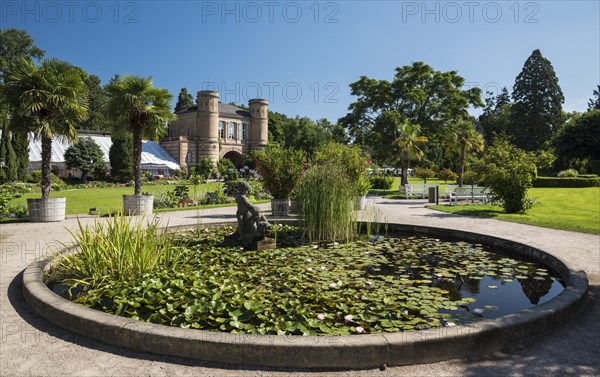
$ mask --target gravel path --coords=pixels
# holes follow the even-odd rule
[[[175,376],[192,375],[215,376],[285,376],[292,375],[323,376],[498,376],[549,375],[600,376],[600,236],[573,232],[555,230],[501,221],[457,216],[426,209],[424,200],[389,200],[372,197],[369,201],[378,221],[406,223],[458,229],[498,236],[539,247],[587,272],[590,283],[589,302],[585,309],[574,321],[526,344],[516,344],[513,350],[470,359],[455,360],[433,364],[393,367],[386,370],[334,371],[321,371],[287,370],[271,368],[248,368],[159,356],[123,349],[99,343],[65,331],[47,322],[32,312],[24,301],[21,291],[21,271],[36,258],[58,250],[61,246],[56,240],[65,241],[69,239],[68,229],[76,229],[77,219],[69,218],[63,222],[42,224],[26,223],[0,225],[0,300],[0,376]],[[160,221],[171,226],[217,222],[234,218],[235,207],[208,210],[175,212],[159,214]],[[93,218],[82,218],[83,223],[93,223]],[[600,208],[600,203],[590,203]]]

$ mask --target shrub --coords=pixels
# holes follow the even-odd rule
[[[436,177],[436,172],[432,169],[424,167],[418,167],[414,169],[414,174],[416,177],[424,179],[424,183],[426,183],[427,179]]]
[[[51,172],[51,174],[52,190],[59,191],[66,188],[67,187],[66,183],[55,174],[56,173]],[[41,170],[35,170],[31,172],[31,176],[29,177],[28,182],[34,183],[38,183],[41,182],[42,177]]]
[[[526,152],[510,144],[507,140],[497,139],[492,146],[487,149],[483,156],[482,160],[475,165],[475,170],[483,175],[483,183],[490,188],[503,207],[506,213],[518,213],[523,212],[532,206],[532,202],[527,197],[527,192],[532,186],[532,182],[536,175],[536,168],[533,155]]]
[[[310,241],[332,241],[349,242],[354,236],[355,232],[354,225],[355,213],[352,203],[352,199],[355,195],[355,188],[350,179],[345,173],[341,166],[332,164],[315,165],[302,176],[295,191],[296,198],[300,204],[300,211],[302,219],[301,224],[305,237]]]
[[[572,178],[570,177],[563,178],[553,177],[540,177],[536,178],[533,182],[533,187],[540,188],[551,188],[549,187],[558,188],[558,187],[567,188],[597,187],[600,186],[600,178],[583,178],[579,177]]]
[[[224,181],[229,182],[237,182],[239,179],[239,173],[234,168],[234,170],[226,172],[223,176]]]
[[[174,208],[178,207],[179,203],[179,198],[174,191],[169,191],[167,192],[161,192],[154,195],[153,206],[155,209],[164,208]]]
[[[205,180],[207,180],[212,176],[216,170],[214,165],[212,161],[208,158],[205,157],[200,160],[199,164],[196,165],[190,169],[190,175],[197,174]],[[232,161],[226,160],[230,162]]]
[[[308,166],[303,152],[298,150],[281,148],[277,145],[270,145],[264,151],[260,151],[255,154],[256,163],[256,167],[259,174],[265,187],[275,199],[287,199],[304,171]]]
[[[220,176],[223,177],[227,174],[228,174],[231,169],[235,170],[236,168],[232,161],[227,158],[221,158],[217,163],[217,170]]]
[[[374,189],[387,190],[391,189],[394,179],[393,177],[383,176],[375,176],[370,178],[370,180],[371,184]]]
[[[6,185],[0,186],[0,220],[16,215],[22,215],[28,212],[23,206],[13,204],[9,204],[12,200],[20,197],[20,194],[11,190],[11,188],[7,188]]]
[[[450,169],[441,169],[438,174],[438,178],[442,180],[446,183],[450,181],[456,182],[458,176],[455,172]]]
[[[576,177],[580,174],[574,169],[566,169],[568,170],[564,170],[558,173],[558,177]]]

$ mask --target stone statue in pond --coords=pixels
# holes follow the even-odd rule
[[[237,233],[232,235],[246,248],[256,249],[271,248],[266,246],[272,242],[260,242],[265,240],[265,233],[270,226],[270,224],[257,206],[252,204],[246,195],[250,190],[250,185],[245,180],[238,183],[236,196],[237,210],[236,214],[238,225]]]

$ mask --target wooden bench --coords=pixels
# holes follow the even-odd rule
[[[450,194],[450,206],[454,200],[455,205],[458,200],[471,200],[473,204],[477,200],[487,203],[489,200],[490,195],[490,191],[486,187],[465,186],[461,187],[456,187],[455,191]]]

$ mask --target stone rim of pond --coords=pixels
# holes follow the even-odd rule
[[[587,302],[588,280],[585,272],[575,270],[567,263],[533,246],[492,236],[441,228],[400,224],[385,224],[390,230],[465,241],[493,246],[540,262],[558,273],[566,284],[562,292],[546,303],[497,318],[484,320],[471,324],[410,332],[341,336],[290,336],[238,334],[186,329],[143,322],[94,310],[62,298],[45,285],[43,274],[57,262],[55,255],[31,263],[23,272],[23,291],[25,299],[38,314],[59,327],[104,343],[150,353],[231,364],[276,367],[354,369],[436,362],[457,358],[469,357],[517,347],[522,343],[567,322],[576,315]]]

